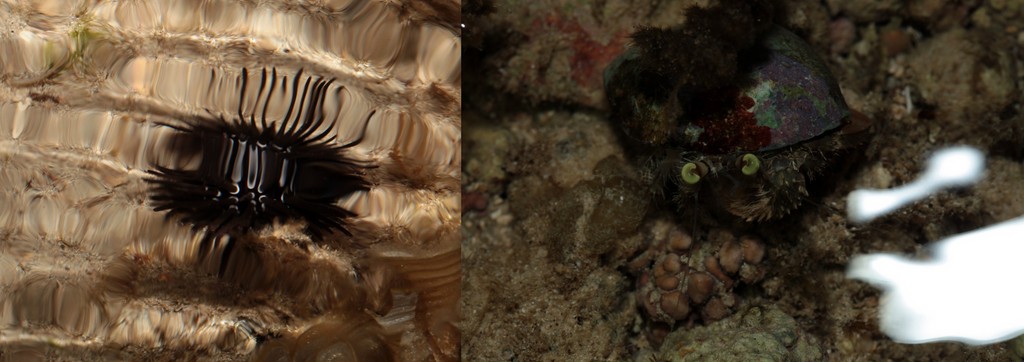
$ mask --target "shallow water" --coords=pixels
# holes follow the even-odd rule
[[[0,357],[98,358],[133,359],[149,356],[239,359],[324,353],[369,358],[450,359],[457,355],[458,262],[459,184],[461,156],[461,41],[442,1],[403,10],[388,1],[359,0],[312,4],[242,3],[223,1],[69,2],[0,2],[0,205]],[[324,130],[340,144],[363,138],[344,155],[374,166],[365,173],[373,187],[338,200],[336,205],[355,211],[350,237],[335,232],[322,242],[311,242],[300,221],[259,225],[250,233],[215,239],[150,207],[147,173],[156,166],[194,168],[198,161],[176,152],[170,138],[187,122],[219,122],[252,115],[280,125],[294,98],[284,79],[303,81],[315,76],[335,79],[325,91]],[[258,92],[263,70],[277,72],[277,87]]]

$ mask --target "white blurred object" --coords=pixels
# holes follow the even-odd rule
[[[880,329],[896,341],[902,343],[922,343],[936,341],[957,341],[975,345],[994,343],[1010,339],[1024,332],[1024,285],[1020,281],[1024,276],[1024,264],[1019,260],[1024,254],[1024,240],[1019,239],[1024,233],[1024,217],[938,241],[930,247],[932,258],[928,260],[912,260],[892,254],[874,254],[855,257],[849,266],[847,276],[868,282],[884,290],[880,308]]]
[[[863,223],[890,212],[904,205],[926,197],[944,187],[963,186],[973,184],[981,178],[984,168],[984,156],[979,150],[968,147],[952,147],[937,152],[930,158],[926,172],[918,180],[898,188],[886,190],[880,190],[862,189],[851,192],[848,198],[848,218],[857,223]]]
[[[1024,277],[1024,264],[1019,261],[1024,252],[1024,241],[1018,238],[1024,235],[1024,216],[982,229],[950,237],[930,246],[931,258],[926,260],[913,260],[893,254],[875,254],[854,257],[848,269],[848,277],[868,282],[884,290],[880,308],[880,329],[896,341],[903,343],[922,343],[936,341],[957,341],[974,345],[1000,342],[1024,333],[1024,285],[1018,281]],[[984,159],[980,151],[964,147],[956,147],[937,152],[930,160],[928,169],[921,179],[897,189],[884,191],[860,190],[850,193],[848,209],[850,219],[863,222],[886,213],[947,186],[963,186],[978,181],[983,170]]]

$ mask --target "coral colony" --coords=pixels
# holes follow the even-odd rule
[[[880,329],[899,343],[922,343],[938,341],[957,341],[973,345],[990,344],[1010,339],[1024,332],[1024,315],[1020,308],[1020,301],[1024,299],[1024,288],[1015,288],[1001,276],[1024,276],[1024,265],[1015,260],[1024,252],[1024,241],[1018,238],[1024,234],[1024,216],[986,228],[954,236],[930,245],[931,258],[927,260],[912,260],[893,254],[871,254],[854,257],[849,267],[848,277],[869,282],[885,291],[880,306]],[[850,194],[848,211],[850,219],[861,222],[867,221],[949,186],[963,186],[976,182],[982,174],[984,159],[979,151],[964,146],[941,151],[932,156],[925,174],[918,180],[908,185],[890,190],[859,190]]]

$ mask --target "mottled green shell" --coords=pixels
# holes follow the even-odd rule
[[[670,138],[678,146],[708,154],[724,154],[773,150],[806,141],[836,129],[842,125],[850,113],[837,84],[827,67],[811,46],[794,34],[780,27],[775,27],[758,42],[758,49],[743,53],[745,58],[741,60],[743,74],[734,84],[711,90],[688,94],[688,102],[680,102],[682,109],[672,109],[668,100],[651,99],[642,89],[627,90],[640,84],[650,85],[660,80],[637,81],[625,78],[639,76],[635,51],[628,51],[613,62],[606,71],[606,88],[611,106],[624,125],[643,130],[644,134],[634,135],[641,138],[653,136],[656,145],[664,142],[656,137]],[[665,83],[670,87],[674,80],[666,79]],[[639,122],[644,122],[642,127],[634,127]]]

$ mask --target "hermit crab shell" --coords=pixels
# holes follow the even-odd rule
[[[754,48],[740,53],[740,75],[733,83],[701,90],[675,86],[672,79],[637,79],[651,74],[639,68],[638,53],[632,48],[614,61],[605,72],[606,93],[614,116],[627,134],[655,146],[671,140],[672,145],[707,154],[768,151],[796,144],[835,130],[844,124],[850,113],[837,84],[827,67],[810,45],[791,32],[776,26],[762,37]],[[678,88],[667,93],[659,90]]]

